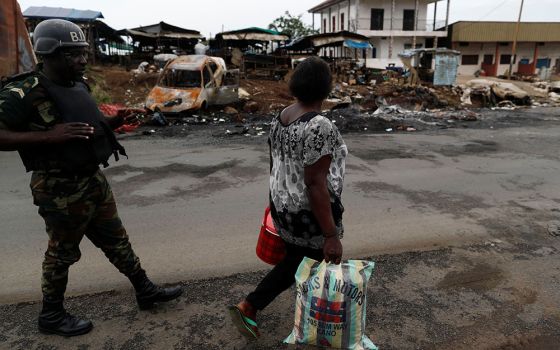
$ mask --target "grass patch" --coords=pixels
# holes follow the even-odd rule
[[[105,80],[101,74],[93,70],[88,67],[85,74],[88,78],[88,83],[91,89],[91,93],[97,104],[109,104],[113,103],[111,95],[107,91],[108,89]]]

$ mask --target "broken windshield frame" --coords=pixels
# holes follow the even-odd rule
[[[168,69],[163,71],[159,84],[160,86],[174,88],[202,88],[202,75],[201,71],[197,70]]]

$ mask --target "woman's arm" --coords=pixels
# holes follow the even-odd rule
[[[327,183],[327,177],[332,157],[326,154],[313,164],[304,168],[304,182],[307,187],[310,204],[311,209],[319,224],[325,238],[323,250],[325,261],[340,264],[343,251],[342,245],[339,239],[332,213],[329,193]]]

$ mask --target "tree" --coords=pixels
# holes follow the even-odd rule
[[[302,15],[294,16],[289,13],[289,11],[286,11],[283,16],[277,18],[269,25],[269,29],[284,33],[288,35],[293,39],[297,39],[305,36],[319,33],[319,31],[314,29],[310,26],[302,22]]]

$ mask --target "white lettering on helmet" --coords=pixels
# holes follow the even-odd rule
[[[71,40],[74,42],[78,42],[85,41],[85,37],[83,33],[81,32],[70,32]]]

